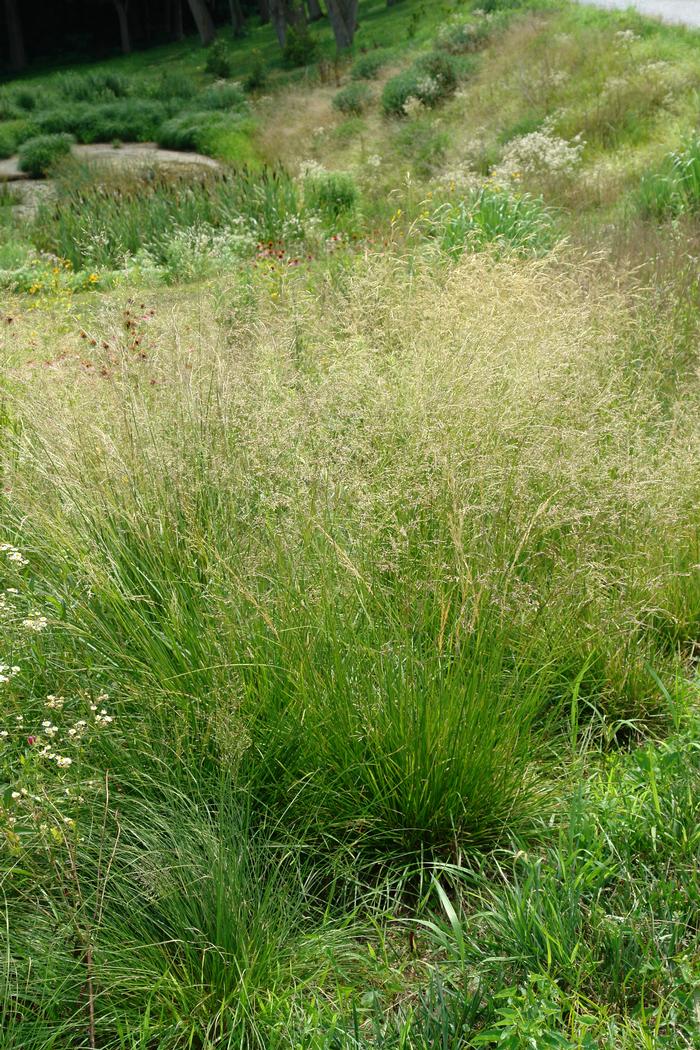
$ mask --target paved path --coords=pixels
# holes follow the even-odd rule
[[[126,166],[131,163],[153,165],[164,167],[204,167],[219,171],[220,165],[216,160],[196,153],[166,150],[159,149],[155,143],[145,143],[133,144],[129,143],[116,148],[109,144],[75,145],[72,152],[77,156],[86,159],[105,161]],[[0,182],[24,180],[28,177],[19,170],[16,157],[0,161]]]
[[[635,8],[644,14],[661,18],[666,21],[700,27],[700,0],[581,0],[587,3],[594,3],[598,6],[613,9]]]

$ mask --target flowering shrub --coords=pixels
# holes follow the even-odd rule
[[[545,123],[540,129],[511,140],[506,147],[501,161],[493,171],[494,178],[498,181],[508,182],[523,174],[567,178],[574,174],[580,162],[585,144],[577,137],[571,142],[556,135],[549,124]]]

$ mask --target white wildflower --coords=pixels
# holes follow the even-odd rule
[[[514,139],[507,145],[501,162],[494,170],[493,175],[499,181],[506,183],[523,173],[564,177],[572,175],[580,160],[585,145],[577,136],[572,142],[556,135],[549,124],[545,123],[539,130]]]
[[[72,763],[72,758],[65,756],[56,756],[56,761],[57,765],[61,768],[65,768],[69,767]]]
[[[48,619],[44,616],[36,615],[32,617],[22,620],[22,626],[27,630],[37,632],[43,631],[48,625]]]

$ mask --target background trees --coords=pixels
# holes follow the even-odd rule
[[[120,48],[123,53],[197,33],[206,47],[213,41],[218,26],[232,25],[236,36],[245,35],[247,24],[273,23],[280,46],[285,47],[289,28],[305,34],[308,26],[328,18],[338,49],[346,49],[352,45],[358,22],[358,0],[137,0],[0,0],[0,72],[19,72],[31,61],[47,58],[100,57]],[[389,7],[398,0],[386,0]]]

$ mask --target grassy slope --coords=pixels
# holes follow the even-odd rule
[[[334,87],[301,82],[257,104],[260,149],[269,156],[353,169],[361,192],[358,247],[324,250],[300,268],[251,259],[172,287],[136,274],[115,290],[73,295],[58,277],[47,293],[8,299],[0,339],[8,379],[2,410],[3,465],[0,636],[6,665],[0,745],[7,943],[3,945],[2,1038],[14,1050],[83,1046],[175,1050],[186,1047],[427,1050],[435,1047],[692,1048],[697,1042],[699,793],[697,699],[699,457],[696,305],[680,275],[639,285],[626,266],[652,242],[667,268],[693,250],[693,218],[658,227],[629,216],[637,173],[679,142],[695,119],[696,35],[559,3],[543,14],[525,12],[483,52],[475,76],[440,110],[391,124],[376,111],[347,122],[330,107]],[[415,236],[430,193],[449,195],[466,159],[482,171],[499,159],[504,141],[554,110],[561,134],[585,129],[584,176],[562,181],[531,174],[527,189],[545,194],[573,238],[611,245],[628,260],[623,268],[565,247],[538,259],[471,254],[447,259],[431,232]],[[201,75],[202,52],[188,44],[109,63],[144,76],[163,63]],[[393,12],[368,3],[360,34],[397,45],[416,6],[407,0]],[[665,59],[663,94],[650,92],[642,62]],[[611,103],[600,95],[603,61],[624,83]],[[240,45],[242,60],[271,40],[267,28]],[[410,47],[433,37],[431,21]]]

